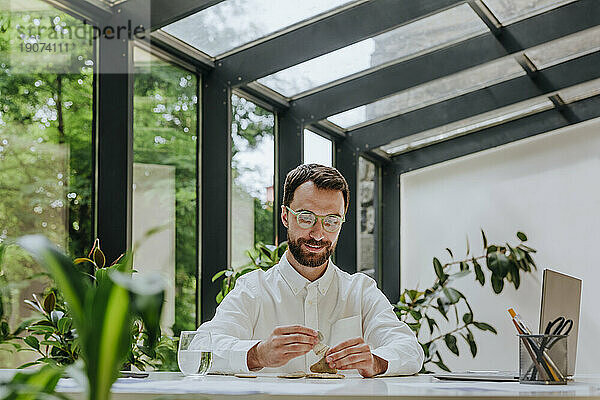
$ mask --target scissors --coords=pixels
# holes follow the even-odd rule
[[[566,319],[564,316],[560,316],[548,323],[544,331],[545,335],[555,335],[559,336],[568,335],[572,329],[573,325],[572,319]],[[536,352],[538,356],[538,361],[543,362],[540,356],[546,352],[544,351],[550,350],[561,338],[556,338],[548,337],[541,340],[539,348],[539,352]],[[527,373],[527,376],[531,370],[532,373],[532,380],[536,380],[537,371],[531,368]]]
[[[548,323],[545,330],[545,334],[550,335],[550,334],[555,335],[568,335],[571,330],[573,326],[573,322],[572,319],[566,319],[561,315],[554,320]]]

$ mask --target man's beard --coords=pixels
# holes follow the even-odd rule
[[[288,249],[297,262],[302,265],[308,267],[318,267],[326,263],[335,249],[335,244],[333,244],[329,241],[324,240],[318,241],[311,239],[299,238],[295,241],[291,239],[288,232],[287,238],[288,240]],[[324,246],[324,251],[317,253],[310,252],[302,248],[303,243],[316,246]]]

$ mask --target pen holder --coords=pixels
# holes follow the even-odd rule
[[[529,384],[567,385],[567,335],[555,335],[541,334],[535,335],[523,334],[519,336],[519,382]]]

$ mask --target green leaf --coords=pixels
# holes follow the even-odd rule
[[[444,336],[444,340],[446,344],[446,345],[451,352],[458,356],[459,354],[459,350],[457,346],[457,340],[455,336],[451,334],[447,334]]]
[[[446,306],[439,297],[437,300],[438,307],[436,307],[436,308],[445,319],[448,320],[446,308]]]
[[[422,314],[418,311],[414,310],[410,310],[410,313],[413,318],[418,322],[422,317]]]
[[[413,323],[407,322],[407,324],[411,330],[412,330],[416,333],[418,333],[421,327],[421,324],[419,323]]]
[[[103,253],[98,245],[95,249],[93,255],[93,259],[95,263],[98,268],[104,268],[106,264],[106,259],[104,253]]]
[[[501,278],[505,278],[509,270],[510,262],[509,258],[504,254],[498,251],[492,252],[487,255],[486,259],[487,267],[491,270],[493,274],[497,275]]]
[[[528,240],[526,234],[522,232],[518,231],[520,232],[516,232],[518,233],[516,234],[519,239],[524,242]]]
[[[71,327],[72,321],[71,319],[67,317],[62,317],[58,322],[58,329],[61,334],[65,334],[69,331]]]
[[[426,316],[426,320],[429,327],[430,333],[431,334],[432,334],[435,326],[437,326],[437,324],[435,320]]]
[[[495,274],[492,274],[491,279],[492,286],[495,293],[498,294],[502,292],[504,284],[504,279]]]
[[[46,312],[49,313],[53,311],[55,307],[56,302],[56,298],[54,292],[50,292],[45,298],[44,300],[43,307]]]
[[[448,372],[452,372],[451,371],[442,361],[434,361],[433,363],[441,369]]]
[[[488,324],[483,322],[473,322],[474,325],[479,329],[485,331],[489,331],[495,334],[497,334],[497,332],[495,328]]]
[[[476,280],[483,286],[485,283],[485,277],[483,271],[481,267],[475,258],[472,259],[472,260],[474,267],[476,276]]]
[[[483,249],[485,250],[487,247],[487,239],[485,234],[482,228],[481,230],[482,237],[483,243]]]
[[[452,249],[447,248],[446,249],[449,254],[451,258],[453,258],[453,254],[451,250]]]
[[[470,248],[469,239],[467,235],[466,240],[466,256],[468,257],[470,253]]]
[[[458,303],[461,297],[463,297],[461,293],[455,289],[447,287],[443,289],[443,292],[448,300],[449,304],[454,304]]]
[[[23,339],[25,343],[29,345],[31,347],[37,350],[39,350],[40,346],[39,340],[34,336],[28,336]]]
[[[469,267],[467,263],[463,261],[461,262],[460,263],[460,271],[468,271],[469,269]]]
[[[433,259],[433,264],[435,272],[438,278],[441,280],[443,279],[444,275],[443,269],[441,264],[439,260],[435,257]]]
[[[463,337],[469,346],[472,357],[475,357],[477,353],[477,347],[473,334],[469,331],[466,336],[464,334]]]
[[[227,269],[217,272],[212,278],[212,282],[215,282],[216,280],[227,272]]]
[[[463,316],[463,320],[465,323],[466,324],[470,324],[473,320],[473,314],[471,313],[465,313]]]

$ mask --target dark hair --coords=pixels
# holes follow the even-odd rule
[[[341,191],[344,198],[344,209],[347,210],[349,202],[349,190],[347,182],[340,172],[336,169],[318,164],[303,164],[290,171],[287,175],[284,184],[283,205],[289,206],[293,200],[294,194],[296,189],[305,182],[312,181],[318,189]]]

